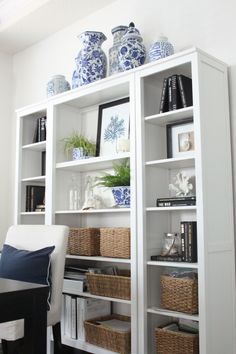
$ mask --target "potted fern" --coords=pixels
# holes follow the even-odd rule
[[[96,150],[96,145],[84,136],[83,135],[76,132],[74,132],[68,137],[63,139],[64,145],[64,150],[68,157],[71,152],[72,154],[72,159],[74,160],[83,159],[95,156]]]
[[[111,188],[114,199],[117,206],[122,207],[130,207],[130,167],[128,161],[125,160],[123,163],[119,164],[113,164],[114,174],[105,173],[103,176],[98,177],[99,183],[98,181],[98,185]]]

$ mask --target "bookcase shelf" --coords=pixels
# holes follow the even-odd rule
[[[152,266],[169,267],[187,268],[190,269],[198,269],[198,264],[196,263],[179,262],[175,262],[159,261],[147,261],[147,265]]]
[[[131,300],[127,300],[116,298],[101,296],[91,294],[88,292],[77,292],[73,290],[70,290],[70,294],[85,297],[99,299],[113,302],[127,304],[131,304]],[[66,291],[65,293],[67,293]]]
[[[106,262],[117,263],[130,264],[131,262],[131,260],[130,259],[118,258],[114,258],[98,256],[84,256],[70,255],[65,256],[69,259],[87,260],[93,261]]]
[[[164,126],[170,123],[187,118],[193,116],[193,107],[188,107],[184,108],[159,114],[155,114],[150,116],[147,116],[144,118],[146,123],[157,125]]]
[[[147,309],[147,312],[152,314],[161,315],[169,317],[178,318],[186,319],[190,320],[199,321],[199,316],[197,315],[190,315],[183,313],[174,311],[170,311],[163,309],[155,307],[152,307]]]
[[[112,266],[122,269],[129,269],[131,273],[131,301],[97,296],[86,293],[76,293],[76,295],[111,301],[113,312],[131,316],[131,354],[155,354],[154,336],[155,328],[169,321],[182,318],[199,322],[199,342],[200,354],[213,353],[235,353],[233,339],[236,333],[234,310],[236,299],[235,290],[233,202],[227,71],[227,65],[197,49],[193,48],[173,55],[166,58],[58,95],[37,104],[17,110],[18,129],[17,144],[18,149],[16,169],[15,224],[64,224],[70,227],[130,227],[130,259],[66,255],[66,263],[83,267]],[[130,152],[75,161],[68,161],[63,151],[62,140],[70,135],[75,130],[96,142],[97,134],[99,105],[129,97],[130,113]],[[119,163],[129,159],[131,171],[131,208],[113,208],[114,204],[110,190],[100,190],[104,203],[104,209],[80,210],[68,210],[67,198],[71,175],[75,176],[81,188],[81,206],[84,201],[85,183],[87,176],[96,177],[112,169],[114,163]],[[161,288],[159,278],[167,269],[177,268],[185,272],[189,269],[198,273],[199,314],[194,316],[158,308]],[[182,221],[197,221],[197,245],[198,259],[197,263],[176,262],[160,262],[150,261],[151,255],[157,255],[161,252],[164,232],[178,232]],[[164,79],[174,75],[185,75],[192,79],[193,106],[158,114]],[[169,186],[179,171],[195,177],[194,186],[196,190],[197,206],[165,207],[155,207],[157,198],[171,196]],[[171,123],[178,123],[188,118],[193,118],[194,151],[191,155],[168,158],[166,126]],[[24,212],[26,203],[26,184],[45,186],[45,212]],[[70,339],[62,334],[62,341],[70,346],[98,354],[111,354],[114,353],[82,341]],[[37,119],[47,115],[47,141],[32,144]],[[40,176],[41,153],[46,150],[46,176]],[[217,314],[213,322],[212,313]]]
[[[195,158],[193,157],[187,157],[183,158],[171,158],[158,160],[148,161],[145,163],[147,167],[161,168],[168,169],[174,169],[181,168],[194,167],[195,163]]]
[[[23,150],[41,151],[47,150],[46,149],[46,141],[40,141],[42,142],[28,144],[23,146],[22,147]]]
[[[114,156],[101,157],[97,157],[81,160],[57,163],[56,166],[57,169],[63,169],[73,171],[78,171],[82,172],[91,171],[101,170],[108,169],[112,168],[113,163],[120,163],[124,161],[125,159],[129,159],[131,154],[127,153],[123,153],[114,157]]]

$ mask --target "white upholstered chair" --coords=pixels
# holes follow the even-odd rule
[[[47,315],[47,324],[53,328],[54,342],[54,353],[57,353],[61,351],[61,342],[60,327],[61,309],[62,291],[64,272],[65,260],[69,228],[67,226],[57,225],[16,225],[9,228],[6,238],[5,243],[18,249],[22,249],[30,251],[34,251],[49,246],[55,246],[55,248],[51,255],[51,290],[50,309]],[[18,320],[0,324],[0,338],[2,341],[3,352],[9,354],[15,352],[18,344],[22,341],[18,340],[24,336],[24,320]]]

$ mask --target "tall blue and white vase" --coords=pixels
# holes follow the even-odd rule
[[[174,49],[173,45],[169,42],[167,37],[162,36],[150,47],[149,52],[149,60],[152,61],[158,60],[166,57],[170,55],[174,54]]]
[[[78,85],[80,86],[88,84],[92,82],[100,79],[105,78],[106,74],[107,66],[107,61],[106,56],[104,52],[101,47],[102,43],[106,40],[106,36],[101,32],[89,31],[85,31],[78,37],[82,41],[83,47],[79,52],[76,60],[78,79]]]
[[[131,22],[128,29],[126,33],[123,37],[119,51],[119,59],[120,65],[123,71],[131,69],[139,66],[144,64],[146,56],[146,50],[144,45],[142,42],[143,40],[138,29],[134,27],[136,26]]]
[[[121,25],[112,29],[113,41],[113,45],[109,50],[109,75],[112,75],[119,72],[123,71],[120,65],[119,59],[118,56],[121,43],[122,40],[128,28],[129,27]]]

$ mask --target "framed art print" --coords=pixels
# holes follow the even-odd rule
[[[130,132],[129,103],[129,97],[110,102],[99,106],[98,119],[97,141],[96,148],[96,156],[105,156],[114,155],[118,154],[117,145],[119,139],[128,140]]]
[[[179,122],[171,123],[166,126],[167,132],[167,157],[170,158],[185,157],[189,156],[190,157],[194,155],[195,145],[194,136],[194,132],[193,119],[189,118]]]

